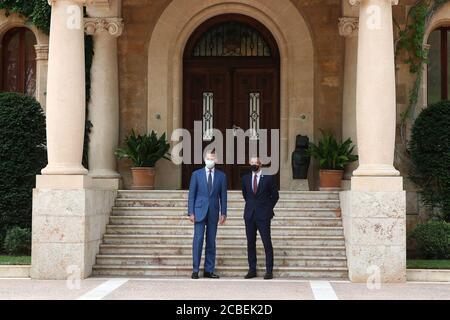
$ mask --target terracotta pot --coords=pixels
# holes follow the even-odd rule
[[[320,190],[340,190],[341,188],[341,183],[343,176],[343,170],[320,170]]]
[[[131,169],[133,181],[133,184],[132,189],[147,190],[154,190],[155,186],[155,169],[152,167],[132,167]]]

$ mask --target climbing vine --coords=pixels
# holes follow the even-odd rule
[[[7,15],[12,13],[16,13],[25,17],[28,21],[47,34],[49,34],[50,28],[50,22],[51,8],[47,0],[0,0],[0,9],[4,9]]]
[[[0,9],[5,10],[7,16],[13,13],[16,13],[26,18],[27,20],[48,35],[50,30],[51,7],[48,3],[48,0],[0,0]],[[88,119],[88,107],[91,95],[91,70],[93,57],[94,53],[92,36],[85,35],[85,63],[86,95],[86,117],[84,143],[83,154],[83,165],[88,169],[88,160],[89,136],[92,128],[92,124]]]
[[[408,13],[407,20],[405,25],[402,29],[396,22],[399,36],[396,43],[396,53],[397,57],[401,52],[406,52],[406,58],[405,62],[409,65],[409,69],[410,73],[414,74],[415,78],[413,86],[409,94],[408,107],[401,115],[401,135],[403,143],[406,147],[405,129],[407,120],[412,118],[415,113],[415,109],[417,105],[421,83],[423,79],[423,67],[427,60],[427,51],[424,47],[424,39],[427,26],[432,17],[439,8],[449,0],[418,0],[411,8]]]

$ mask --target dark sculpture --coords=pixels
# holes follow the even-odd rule
[[[305,152],[309,147],[309,140],[308,136],[297,135],[296,140],[296,147],[292,154],[292,161],[293,179],[307,179],[308,171],[310,163],[310,156]]]

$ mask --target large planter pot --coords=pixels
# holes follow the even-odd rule
[[[131,169],[133,181],[132,189],[139,190],[154,190],[155,186],[155,169],[152,167],[132,167]]]
[[[320,190],[340,190],[341,188],[341,183],[343,176],[343,170],[320,170]]]

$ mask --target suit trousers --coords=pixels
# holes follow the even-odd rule
[[[216,250],[216,246],[217,222],[212,221],[209,217],[210,211],[208,210],[207,216],[203,221],[199,222],[195,222],[194,228],[193,249],[193,272],[199,272],[200,265],[203,248],[203,245],[205,233],[206,228],[206,241],[205,254],[204,271],[206,272],[213,273],[215,269]]]
[[[256,272],[257,262],[256,239],[258,231],[261,237],[264,247],[266,259],[266,272],[271,273],[273,272],[273,249],[271,237],[271,219],[257,220],[255,216],[255,212],[253,212],[251,218],[245,221],[247,240],[248,260],[249,266],[249,270]]]

